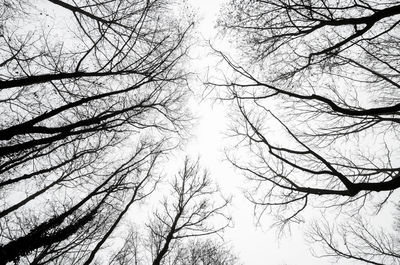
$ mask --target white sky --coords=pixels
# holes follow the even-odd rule
[[[306,220],[304,224],[291,227],[291,233],[278,240],[276,230],[270,228],[273,223],[272,217],[265,215],[259,225],[256,225],[257,220],[253,212],[253,205],[245,199],[242,192],[246,187],[246,179],[239,172],[235,171],[229,163],[225,161],[224,148],[226,148],[227,139],[225,135],[228,129],[230,121],[227,108],[217,102],[206,100],[198,102],[193,98],[192,110],[199,118],[198,126],[194,129],[194,136],[188,144],[185,153],[194,157],[200,156],[201,165],[209,170],[212,178],[217,181],[224,194],[230,194],[234,195],[231,212],[233,217],[234,227],[226,231],[224,237],[233,248],[244,265],[291,265],[306,264],[310,265],[331,264],[347,265],[356,263],[350,260],[341,259],[338,263],[333,259],[315,258],[310,251],[311,246],[306,242],[302,229],[310,226],[312,219]],[[210,55],[210,50],[208,46],[208,40],[217,48],[231,55],[236,53],[227,41],[222,40],[220,36],[216,37],[215,21],[218,16],[220,6],[228,0],[187,0],[194,9],[199,19],[196,29],[204,40],[198,43],[192,52],[194,63],[190,67],[196,70],[203,80],[208,73],[216,74],[216,59]],[[193,84],[192,89],[199,94],[202,94],[205,88],[200,79],[199,82]],[[319,213],[311,210],[310,214],[318,217]],[[392,213],[382,213],[383,216],[392,216]],[[384,224],[385,220],[378,220],[379,224]]]
[[[269,229],[272,223],[271,217],[265,216],[260,228],[255,225],[256,219],[253,214],[253,205],[244,198],[241,191],[245,186],[243,176],[233,170],[231,166],[224,159],[224,146],[225,138],[224,134],[228,127],[227,109],[217,103],[213,104],[209,101],[194,104],[192,111],[200,117],[198,127],[194,130],[195,137],[187,146],[186,152],[195,156],[200,155],[202,165],[210,170],[212,178],[217,180],[222,190],[226,193],[230,193],[235,195],[232,208],[234,227],[225,233],[225,237],[231,244],[243,263],[247,265],[267,265],[323,264],[330,263],[326,260],[318,259],[312,256],[309,250],[309,246],[304,242],[302,233],[293,229],[291,236],[287,236],[278,241],[275,231]],[[200,21],[196,28],[205,39],[205,43],[209,39],[215,46],[225,48],[230,47],[220,39],[215,39],[216,30],[214,29],[215,21],[218,15],[220,5],[227,1],[223,0],[189,0],[189,4],[193,5]],[[216,62],[209,56],[207,48],[200,45],[194,53],[198,55],[195,62],[199,71],[207,71],[208,68],[212,69]],[[197,89],[201,91],[206,88],[199,82]],[[205,72],[199,75],[204,76]]]
[[[185,152],[194,157],[199,155],[201,159],[201,165],[209,170],[212,176],[219,184],[225,194],[235,194],[231,211],[234,223],[234,227],[226,232],[225,237],[231,244],[234,250],[239,256],[244,265],[266,265],[329,264],[328,260],[314,258],[309,251],[309,247],[305,241],[299,227],[293,227],[292,234],[285,237],[278,241],[274,230],[268,230],[273,221],[268,216],[264,217],[260,227],[255,227],[256,219],[253,214],[253,205],[244,198],[240,191],[246,187],[244,177],[233,170],[229,163],[224,160],[224,149],[226,140],[224,134],[227,130],[229,122],[227,110],[224,106],[209,101],[197,102],[193,98],[192,107],[192,112],[199,116],[199,123],[193,132],[195,136],[188,144]],[[193,6],[200,21],[196,27],[206,44],[208,39],[218,47],[229,48],[228,44],[222,40],[215,38],[216,30],[214,29],[215,21],[218,15],[220,5],[227,0],[188,0],[189,4]],[[204,76],[208,69],[213,69],[216,63],[209,54],[209,49],[203,45],[198,45],[193,51],[195,65],[193,67],[200,73],[200,77]],[[191,86],[194,91],[200,94],[205,89],[200,81]],[[342,264],[351,264],[344,260]],[[181,162],[176,167],[180,168]]]

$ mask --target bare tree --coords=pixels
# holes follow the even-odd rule
[[[142,144],[128,160],[116,168],[110,167],[96,173],[90,172],[89,176],[79,175],[75,178],[79,178],[79,186],[69,191],[58,189],[51,194],[52,198],[44,203],[37,201],[35,202],[45,209],[32,208],[16,213],[4,220],[6,221],[2,226],[2,236],[5,240],[5,244],[1,245],[1,261],[5,264],[9,261],[15,261],[23,258],[34,264],[39,264],[51,262],[64,263],[87,259],[86,264],[90,263],[94,256],[113,231],[129,208],[136,201],[141,200],[153,191],[156,179],[152,174],[152,169],[155,164],[157,157],[161,154],[157,147]],[[67,186],[77,184],[69,179],[62,184]],[[88,183],[85,187],[81,182],[86,179]],[[67,192],[72,194],[59,194]]]
[[[192,265],[226,265],[241,264],[238,257],[229,246],[220,239],[213,237],[206,236],[200,239],[182,240],[175,241],[172,248],[171,248],[161,262],[161,264]],[[140,265],[148,264],[148,246],[147,235],[139,233],[139,228],[131,228],[124,240],[122,245],[115,252],[110,255],[109,264],[119,265],[130,264]]]
[[[205,240],[192,240],[184,245],[179,247],[176,251],[176,256],[172,264],[185,265],[229,265],[240,264],[238,257],[234,254],[232,250],[224,244],[212,239],[207,239]]]
[[[178,142],[190,117],[182,110],[186,93],[186,73],[182,70],[187,47],[185,38],[191,24],[167,15],[170,7],[164,0],[104,1],[83,1],[3,1],[1,12],[12,19],[1,19],[0,50],[0,203],[0,265],[12,261],[27,264],[91,264],[133,203],[146,197],[152,192],[158,180],[155,171],[158,159]]]
[[[122,246],[116,251],[110,255],[110,259],[108,264],[116,265],[135,264],[133,265],[145,264],[145,254],[143,240],[141,235],[135,227],[129,227],[128,233],[124,239]]]
[[[237,112],[233,133],[239,138],[242,155],[240,159],[231,154],[230,158],[233,164],[257,182],[256,192],[249,192],[249,198],[261,207],[262,211],[277,208],[279,222],[298,221],[301,213],[310,202],[316,207],[349,206],[357,209],[371,202],[379,209],[400,186],[399,170],[398,129],[400,109],[399,96],[399,36],[400,6],[395,2],[367,1],[315,1],[259,1],[235,0],[228,4],[219,23],[223,30],[234,35],[246,61],[236,62],[224,53],[218,52],[237,76],[224,82],[210,81],[214,85],[225,90],[220,99],[234,102]],[[378,191],[384,196],[375,196]]]
[[[109,256],[109,264],[161,264],[236,264],[238,259],[227,246],[218,240],[214,235],[218,235],[221,240],[223,231],[230,222],[226,214],[227,200],[219,196],[217,187],[210,180],[206,171],[202,172],[198,162],[192,162],[186,159],[183,170],[178,174],[170,185],[170,194],[157,206],[158,210],[152,213],[152,217],[144,226],[148,229],[143,229],[139,226],[121,227],[120,231],[126,235],[122,243]]]
[[[213,185],[208,176],[207,172],[201,172],[198,161],[193,163],[186,159],[182,170],[171,184],[172,192],[171,196],[166,197],[162,204],[162,209],[155,212],[152,220],[147,226],[150,232],[149,238],[152,256],[152,265],[166,264],[166,258],[176,243],[188,238],[210,235],[220,232],[229,225],[229,219],[226,215],[225,210],[229,200],[224,199],[219,203],[215,197],[218,193],[218,189]],[[175,260],[176,257],[172,255],[169,259]]]
[[[371,220],[358,216],[352,216],[351,221],[341,224],[331,224],[327,221],[321,223],[315,223],[308,232],[308,241],[314,246],[313,251],[314,255],[318,257],[330,258],[336,261],[340,259],[346,259],[363,264],[367,263],[372,264],[400,264],[400,239],[398,235],[399,229],[398,217],[396,215],[396,222],[392,230],[386,224],[381,227],[372,224]]]

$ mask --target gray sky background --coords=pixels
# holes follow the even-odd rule
[[[316,258],[311,255],[309,245],[304,239],[302,229],[311,224],[311,218],[301,225],[292,227],[291,233],[278,240],[276,230],[270,228],[273,222],[272,217],[265,215],[258,226],[257,219],[253,213],[253,205],[243,197],[242,191],[247,186],[245,178],[235,171],[225,159],[224,150],[228,141],[225,135],[230,123],[227,107],[209,100],[200,101],[194,97],[189,104],[193,113],[198,116],[199,120],[192,133],[194,137],[187,142],[186,149],[176,154],[176,159],[172,158],[168,172],[175,172],[180,169],[183,163],[181,158],[187,154],[192,157],[200,156],[201,165],[209,170],[212,178],[217,181],[223,193],[234,195],[231,211],[234,224],[234,228],[226,230],[224,237],[237,253],[244,265],[288,265],[307,264],[311,265],[330,264],[329,260]],[[203,41],[197,42],[192,50],[193,64],[191,70],[199,73],[201,79],[208,73],[216,74],[215,66],[217,62],[214,56],[210,56],[210,49],[206,45],[209,39],[215,47],[231,54],[236,53],[228,42],[216,36],[215,21],[218,15],[220,7],[227,0],[187,0],[192,7],[199,21],[195,28]],[[190,85],[194,92],[200,94],[205,90],[204,86],[199,79]],[[337,264],[352,264],[351,262],[344,260]],[[63,16],[56,16],[59,21],[63,20]]]
[[[292,226],[290,232],[278,239],[276,229],[271,229],[273,218],[265,214],[259,224],[253,212],[253,205],[244,198],[242,190],[249,186],[244,177],[238,172],[233,170],[229,163],[225,159],[224,150],[228,144],[227,133],[230,121],[227,107],[207,99],[199,103],[194,101],[191,109],[199,118],[198,126],[193,131],[194,137],[190,140],[184,153],[194,156],[200,156],[202,165],[210,171],[212,178],[216,180],[224,193],[234,195],[231,211],[234,223],[234,227],[225,232],[225,239],[229,241],[240,258],[244,265],[260,265],[337,264],[341,265],[350,264],[360,264],[352,261],[343,259],[339,260],[314,257],[311,253],[311,246],[306,242],[303,230],[311,226],[313,219],[322,219],[320,211],[309,209],[307,213],[308,217],[303,224]],[[219,74],[215,67],[218,61],[211,54],[210,47],[206,47],[209,41],[216,48],[232,55],[238,54],[230,44],[220,36],[216,36],[215,22],[218,16],[220,7],[228,0],[188,0],[199,20],[196,29],[203,39],[204,43],[199,42],[192,51],[194,59],[194,68],[204,80],[205,76]],[[393,224],[393,208],[388,207],[377,216],[371,216],[371,226],[384,228],[390,231]],[[206,89],[199,79],[199,82],[192,85],[194,91],[200,94]],[[335,220],[340,220],[333,214],[326,219]]]
[[[226,140],[225,134],[229,126],[228,111],[224,106],[210,101],[204,101],[198,104],[194,103],[192,109],[200,119],[197,127],[194,131],[194,138],[188,143],[186,152],[194,156],[200,155],[202,165],[210,171],[212,178],[217,180],[224,193],[234,195],[232,210],[234,227],[225,232],[225,237],[231,244],[243,263],[247,265],[284,265],[307,264],[328,264],[328,260],[318,259],[312,256],[306,243],[303,238],[303,234],[298,227],[293,227],[291,235],[287,235],[278,240],[275,230],[269,229],[273,221],[270,217],[264,216],[260,225],[255,224],[257,220],[253,213],[253,205],[243,197],[242,190],[246,185],[244,177],[237,172],[225,161],[224,148]],[[233,53],[234,52],[227,42],[216,36],[217,32],[214,26],[221,6],[227,0],[189,0],[189,4],[193,7],[200,20],[196,28],[205,40],[209,40],[219,49]],[[210,51],[201,45],[191,52],[197,55],[195,59],[195,66],[200,73],[200,77],[205,77],[207,71],[214,74],[213,68],[217,62],[209,55]],[[197,92],[206,88],[196,87]]]

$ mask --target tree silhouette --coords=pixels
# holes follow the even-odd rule
[[[358,209],[370,201],[381,207],[400,185],[398,157],[399,89],[398,45],[400,41],[398,29],[400,6],[393,2],[365,1],[258,1],[234,0],[227,6],[219,23],[224,32],[233,34],[246,60],[238,63],[222,52],[218,52],[236,76],[223,82],[213,81],[209,83],[222,89],[221,99],[234,102],[237,109],[233,134],[239,138],[243,153],[250,154],[240,158],[230,155],[233,164],[257,182],[257,193],[249,191],[249,198],[264,210],[278,208],[279,222],[298,221],[299,214],[311,203],[318,207],[339,206],[350,206]],[[375,192],[380,192],[385,196],[374,196]]]
[[[187,48],[186,37],[191,23],[167,15],[170,7],[166,1],[155,0],[103,1],[50,1],[34,3],[27,1],[5,2],[1,10],[6,19],[1,18],[0,43],[0,187],[1,191],[0,220],[0,265],[11,261],[34,264],[90,264],[118,225],[133,203],[147,197],[153,190],[159,178],[155,172],[159,159],[180,140],[190,119],[183,107],[187,92],[186,85],[187,74],[183,68]]]
[[[211,182],[206,171],[201,172],[198,161],[193,163],[186,158],[183,170],[180,172],[171,185],[173,193],[163,201],[161,210],[154,212],[154,216],[150,223],[146,224],[150,232],[150,245],[153,258],[152,264],[155,265],[165,264],[164,260],[168,253],[173,249],[173,245],[183,239],[211,235],[220,232],[229,225],[229,219],[224,212],[227,205],[228,201],[224,199],[218,205],[215,198],[218,193],[218,189]],[[223,218],[218,221],[218,217]]]
[[[222,239],[222,231],[229,225],[230,220],[226,213],[228,201],[220,196],[217,186],[213,184],[206,171],[202,171],[198,161],[193,162],[186,158],[183,168],[168,185],[169,189],[164,194],[164,199],[155,205],[157,210],[152,213],[144,228],[136,227],[127,227],[122,229],[125,234],[123,244],[112,253],[109,258],[109,264],[176,264],[235,264],[239,260],[226,246],[212,236],[217,234]]]
[[[333,225],[326,221],[321,224],[315,224],[308,232],[308,241],[314,245],[313,252],[314,256],[329,258],[334,260],[345,259],[362,263],[375,264],[399,264],[400,260],[399,237],[398,238],[399,226],[398,217],[395,216],[396,221],[392,230],[386,225],[381,227],[372,225],[370,220],[357,215],[351,217],[351,222]]]
[[[175,258],[172,264],[187,265],[198,265],[202,264],[207,265],[229,265],[240,264],[238,257],[226,246],[214,240],[209,239],[207,240],[193,240],[189,241],[186,245],[179,247]]]

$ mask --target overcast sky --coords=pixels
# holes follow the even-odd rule
[[[222,50],[231,55],[236,53],[227,41],[216,35],[215,22],[218,16],[220,7],[227,0],[188,0],[189,5],[193,8],[198,20],[195,31],[200,41],[196,42],[190,54],[192,58],[190,70],[197,73],[200,77],[194,79],[191,85],[192,90],[198,95],[190,100],[191,110],[199,119],[197,125],[193,131],[193,136],[187,144],[185,150],[182,150],[172,162],[173,166],[168,168],[173,172],[180,169],[182,158],[187,155],[200,158],[201,165],[209,170],[211,176],[219,185],[224,195],[233,195],[233,203],[231,209],[234,226],[226,231],[224,237],[233,248],[244,265],[267,265],[330,264],[329,260],[316,258],[311,255],[309,245],[305,242],[302,228],[306,227],[312,222],[311,218],[300,226],[292,226],[291,232],[278,240],[277,231],[270,228],[273,223],[273,218],[265,214],[259,224],[253,212],[253,205],[243,197],[243,192],[248,186],[245,179],[239,172],[235,171],[225,159],[224,151],[227,147],[227,133],[230,121],[227,108],[219,103],[206,98],[200,102],[199,95],[203,94],[205,88],[202,82],[208,74],[219,75],[216,69],[217,59],[211,55],[211,51],[208,46],[209,41],[216,48]],[[56,16],[59,21],[64,21],[63,16]],[[340,264],[352,264],[351,262],[344,260]],[[134,219],[138,219],[137,212]]]
[[[253,205],[243,197],[242,190],[246,184],[243,176],[233,170],[224,159],[224,144],[226,140],[224,135],[228,128],[229,122],[227,110],[218,103],[213,104],[209,100],[193,106],[193,110],[200,118],[193,140],[189,143],[186,151],[193,156],[200,155],[203,166],[209,169],[212,177],[217,180],[222,190],[226,193],[230,193],[234,195],[232,210],[234,227],[226,232],[225,237],[231,244],[243,263],[247,265],[281,265],[310,264],[328,264],[328,260],[317,259],[310,254],[309,247],[304,241],[302,232],[298,231],[300,227],[293,227],[292,234],[278,240],[275,230],[269,229],[272,223],[272,218],[265,215],[260,226],[256,225],[256,219],[253,214]],[[209,41],[221,49],[229,50],[228,44],[216,36],[215,23],[221,5],[226,0],[189,0],[200,20],[197,29],[202,36],[205,42]],[[206,56],[210,51],[201,45],[193,53],[199,55],[194,59],[201,78],[205,76],[204,72],[216,66],[212,56]],[[200,92],[205,87],[197,87]]]
[[[190,141],[183,153],[195,156],[200,156],[202,165],[210,171],[212,178],[216,180],[224,193],[234,195],[232,209],[234,227],[226,232],[224,236],[245,265],[264,265],[333,264],[346,265],[355,263],[351,261],[342,259],[338,262],[333,259],[315,258],[310,251],[311,246],[306,242],[303,230],[311,226],[313,218],[306,219],[305,223],[291,227],[291,232],[278,240],[276,229],[271,228],[274,218],[265,214],[259,224],[253,212],[253,205],[245,199],[242,192],[248,185],[245,178],[238,172],[233,170],[229,163],[225,159],[224,151],[227,145],[227,139],[226,135],[230,122],[228,110],[225,106],[211,100],[204,100],[200,103],[193,99],[192,110],[199,118],[198,126],[194,129],[194,137]],[[218,16],[220,7],[227,0],[188,0],[199,19],[196,29],[204,43],[199,42],[192,52],[194,59],[192,68],[197,71],[201,79],[210,74],[218,74],[216,67],[217,62],[215,57],[211,56],[209,48],[204,46],[211,42],[214,47],[231,55],[237,54],[227,41],[216,35],[215,22]],[[375,219],[378,225],[387,225],[385,218],[393,214],[389,211],[381,214]],[[205,89],[200,79],[195,85],[194,91],[201,95]],[[320,213],[311,209],[308,213],[320,219]]]
[[[233,195],[233,202],[231,210],[234,226],[226,231],[224,236],[244,265],[266,265],[329,264],[329,260],[316,258],[311,255],[309,245],[305,242],[302,229],[310,224],[312,220],[308,220],[303,224],[296,226],[292,226],[291,234],[287,234],[278,240],[276,230],[270,228],[273,222],[272,217],[265,214],[259,224],[253,212],[253,205],[245,199],[242,192],[246,189],[246,180],[239,172],[235,171],[225,159],[224,151],[226,147],[227,140],[225,134],[227,133],[230,121],[228,111],[226,107],[209,99],[204,99],[200,101],[199,97],[191,99],[191,110],[199,118],[196,126],[193,131],[193,136],[186,145],[186,149],[181,152],[182,156],[188,155],[194,157],[199,156],[202,166],[208,169],[212,178],[216,180],[225,195]],[[203,41],[196,43],[191,52],[193,59],[190,70],[199,73],[199,79],[194,81],[191,87],[198,97],[205,89],[202,81],[209,72],[217,73],[215,67],[217,63],[216,58],[210,55],[211,51],[208,47],[208,42],[230,54],[235,54],[235,49],[217,35],[215,24],[221,5],[228,0],[188,0],[189,5],[193,7],[198,19],[196,30],[199,34],[198,38]],[[338,264],[352,264],[345,260]],[[57,20],[63,20],[63,16],[58,16]],[[183,163],[178,163],[177,168],[181,167]]]

